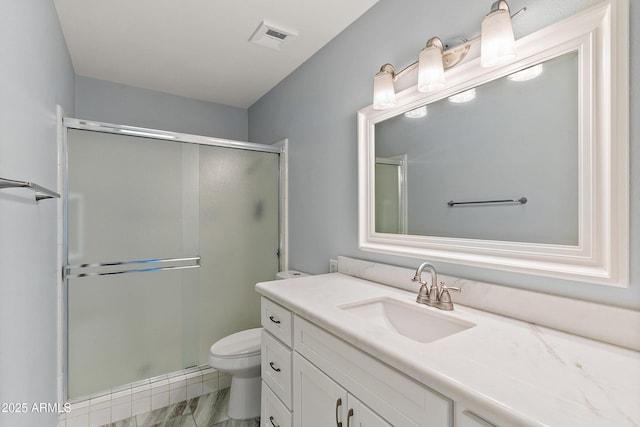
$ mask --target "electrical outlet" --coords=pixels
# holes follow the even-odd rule
[[[333,273],[338,271],[338,261],[333,259],[330,259],[329,262],[329,273]]]

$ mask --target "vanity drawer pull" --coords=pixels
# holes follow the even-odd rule
[[[349,409],[347,417],[347,427],[350,427],[350,421],[354,414],[354,410],[352,409],[353,408]]]
[[[274,421],[274,417],[272,416],[270,416],[269,419],[270,422],[273,427],[280,427],[280,426],[275,424]]]
[[[274,362],[269,362],[269,366],[276,372],[281,372],[281,369],[276,367],[275,368]]]
[[[336,408],[335,412],[336,424],[337,427],[342,427],[342,422],[338,421],[339,409],[342,404],[342,402],[341,398],[338,398],[336,402]]]
[[[281,321],[274,318],[274,316],[269,316],[269,318],[272,322],[276,324],[280,324],[281,322]]]

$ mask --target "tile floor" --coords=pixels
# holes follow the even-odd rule
[[[198,397],[136,416],[103,426],[104,427],[260,427],[260,418],[240,421],[229,419],[227,412],[229,392],[228,388]]]

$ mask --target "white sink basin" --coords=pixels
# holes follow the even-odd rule
[[[338,307],[365,319],[373,324],[394,332],[421,343],[429,343],[476,326],[476,324],[441,314],[417,303],[412,304],[389,298],[383,297]]]

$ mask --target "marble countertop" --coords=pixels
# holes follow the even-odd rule
[[[474,323],[474,327],[431,343],[420,343],[381,327],[339,307],[344,305],[382,297],[415,304],[415,293],[337,273],[258,283],[256,291],[411,377],[445,394],[486,408],[498,418],[515,425],[534,426],[607,426],[640,426],[640,352],[634,351],[459,305],[451,313],[416,304],[419,308]]]

